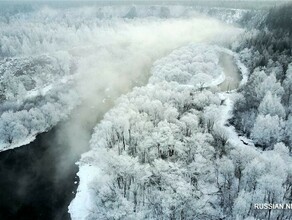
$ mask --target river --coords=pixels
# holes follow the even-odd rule
[[[22,219],[63,220],[70,219],[68,212],[68,206],[73,198],[77,188],[79,180],[77,175],[78,169],[76,163],[82,153],[88,150],[88,142],[90,138],[91,131],[94,126],[112,106],[114,98],[105,100],[106,94],[99,95],[100,100],[95,102],[95,106],[81,105],[74,111],[69,119],[60,123],[54,128],[51,131],[38,135],[35,141],[25,146],[15,149],[0,153],[0,219]],[[237,88],[240,80],[240,75],[232,56],[224,53],[221,54],[220,63],[226,76],[225,80],[220,86],[221,90],[227,91]],[[80,118],[80,111],[85,115],[91,115],[88,119]],[[79,137],[75,139],[69,138],[71,135]],[[95,116],[93,121],[92,114],[99,112]],[[142,84],[145,83],[144,79]]]
[[[76,163],[82,153],[88,150],[88,143],[93,126],[102,118],[104,114],[113,104],[113,100],[117,97],[112,97],[112,99],[104,100],[105,94],[99,96],[100,100],[95,102],[95,106],[81,105],[75,110],[67,121],[64,121],[50,131],[39,135],[34,142],[16,149],[0,152],[0,219],[22,219],[63,220],[70,219],[68,212],[68,206],[73,198],[77,188],[79,180],[77,175],[78,169]],[[225,80],[220,86],[221,90],[227,91],[237,88],[240,80],[240,74],[231,55],[222,53],[220,63],[226,76]],[[80,117],[80,113],[86,110],[86,115],[92,115],[97,112],[94,119],[91,116],[86,119]],[[78,138],[68,142],[69,136],[77,136]],[[141,84],[145,83],[145,78]]]
[[[225,79],[219,86],[222,92],[223,91],[229,91],[237,89],[241,81],[242,77],[240,72],[239,69],[235,63],[234,57],[231,55],[227,53],[221,53],[221,55],[219,59],[219,63],[222,68],[225,75]]]
[[[73,192],[75,191],[78,183],[78,177],[75,175],[78,169],[74,162],[79,159],[79,155],[70,155],[70,151],[69,147],[54,142],[59,127],[57,127],[48,132],[38,135],[35,141],[25,146],[0,153],[0,215],[0,219],[26,219],[30,220],[39,219],[49,220],[56,219],[65,220],[71,218],[67,212],[67,207],[74,196]],[[64,172],[62,176],[58,174],[59,162],[67,158],[67,167],[70,167],[70,172]],[[68,160],[69,156],[72,159]]]
[[[239,28],[228,25],[207,17],[191,13],[181,18],[174,17],[169,19],[151,17],[147,19],[142,12],[142,18],[128,19],[121,19],[117,16],[122,12],[116,11],[115,7],[104,7],[105,15],[113,13],[114,19],[102,18],[100,23],[97,17],[101,12],[94,9],[76,5],[76,8],[63,9],[45,8],[35,12],[28,7],[29,12],[24,9],[23,15],[10,20],[3,29],[12,30],[16,29],[21,34],[23,33],[32,38],[42,36],[41,41],[53,43],[40,48],[36,44],[34,40],[23,48],[36,50],[47,53],[66,50],[76,66],[76,77],[77,91],[83,101],[70,115],[67,119],[62,121],[49,131],[38,135],[35,141],[27,145],[0,153],[0,219],[57,220],[69,220],[68,207],[74,197],[79,181],[77,174],[79,168],[75,163],[79,160],[82,153],[88,151],[89,142],[94,127],[103,117],[106,112],[114,105],[114,101],[122,94],[132,90],[134,86],[145,85],[148,79],[151,67],[154,61],[191,42],[196,43],[208,43],[214,39],[220,43],[242,32]],[[234,72],[231,56],[223,55],[220,63],[227,74]],[[221,90],[230,90],[230,81],[221,84]],[[169,8],[169,13],[176,13],[177,7]],[[11,37],[11,44],[15,44],[15,39]],[[166,10],[164,6],[158,10]],[[22,35],[16,35],[20,40]],[[149,10],[156,9],[152,6]],[[31,27],[36,27],[32,32]]]

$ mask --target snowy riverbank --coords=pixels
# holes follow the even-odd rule
[[[37,134],[48,131],[59,122],[66,120],[77,106],[92,103],[92,107],[96,108],[95,100],[99,100],[100,91],[108,90],[107,95],[113,100],[121,94],[130,90],[133,86],[142,84],[147,80],[150,66],[156,60],[175,49],[191,42],[203,42],[212,39],[221,32],[221,28],[226,29],[219,41],[237,34],[242,30],[222,23],[215,19],[199,16],[194,9],[189,10],[181,6],[159,7],[126,7],[113,7],[91,8],[85,11],[80,9],[76,11],[69,9],[65,11],[49,8],[42,8],[10,15],[12,21],[8,24],[1,20],[0,13],[0,22],[3,26],[0,32],[1,41],[5,47],[0,47],[0,54],[9,57],[1,60],[0,65],[0,128],[0,151],[16,148],[33,140]],[[38,24],[35,32],[31,32],[31,25],[36,25],[35,20],[42,21]],[[103,11],[104,16],[99,17],[95,15]],[[22,23],[21,28],[18,23]],[[145,36],[151,36],[146,39]]]
[[[69,207],[69,212],[73,220],[77,220],[86,219],[90,216],[94,218],[102,218],[97,203],[99,199],[96,194],[97,187],[102,187],[108,180],[110,173],[104,173],[110,168],[100,164],[103,160],[99,154],[106,154],[103,150],[104,143],[103,136],[108,134],[102,134],[107,123],[116,123],[111,121],[115,116],[117,120],[123,120],[120,115],[113,115],[120,111],[130,112],[137,108],[147,109],[148,101],[152,107],[154,112],[149,115],[154,114],[157,105],[157,111],[162,111],[161,116],[157,115],[156,117],[165,117],[165,123],[177,123],[175,118],[176,110],[171,107],[172,103],[175,105],[186,105],[180,102],[186,102],[190,93],[194,93],[194,100],[191,102],[198,102],[197,104],[202,105],[206,101],[203,94],[207,95],[211,103],[217,105],[215,124],[223,130],[234,131],[233,129],[225,125],[230,116],[230,112],[232,109],[232,95],[225,92],[219,93],[219,97],[216,94],[208,93],[206,89],[202,94],[195,92],[203,85],[210,88],[221,84],[225,77],[221,74],[226,74],[230,77],[234,76],[234,80],[238,80],[237,85],[240,83],[238,75],[239,71],[233,73],[223,73],[223,69],[220,65],[225,64],[219,61],[219,57],[224,53],[229,53],[228,62],[237,62],[236,57],[231,51],[215,46],[194,44],[184,48],[178,49],[166,57],[156,62],[152,70],[152,75],[147,86],[136,89],[124,97],[120,98],[117,105],[114,109],[107,113],[104,120],[96,127],[95,132],[91,141],[91,150],[83,155],[79,163],[79,170],[78,174],[80,181],[75,198]],[[127,126],[126,130],[132,127],[136,127],[138,123],[145,123],[142,118],[137,121],[127,122],[132,116],[127,113],[123,116],[124,120],[120,126]],[[138,142],[142,142],[141,150],[146,150],[148,145],[145,140],[149,134],[144,133],[144,137]],[[185,118],[188,122],[185,126],[191,126],[189,124],[199,116],[193,115],[188,115],[189,119]],[[140,107],[139,105],[140,101],[136,100],[140,96],[150,97],[150,101],[145,100]],[[211,63],[215,65],[213,69],[204,68],[205,63],[209,63],[209,68]],[[196,68],[200,71],[204,70],[205,77],[201,77],[202,74],[196,75]],[[129,166],[137,166],[133,164],[135,158],[128,158]],[[170,139],[165,142],[172,142],[172,132],[165,137],[165,138]],[[172,110],[165,112],[164,105],[170,105]],[[147,168],[141,168],[140,172],[152,172]],[[192,66],[192,62],[196,63],[195,69],[189,68]],[[147,128],[148,132],[152,133],[154,128]],[[229,132],[232,139],[236,133]],[[134,106],[128,109],[124,104]],[[224,100],[224,104],[220,106],[220,100]],[[203,199],[213,199],[205,195]],[[119,161],[123,154],[115,159]],[[174,145],[174,151],[179,150],[175,148],[178,143]],[[163,103],[161,107],[158,106],[160,101]],[[107,159],[108,163],[112,160],[106,156]],[[187,96],[181,100],[183,94]],[[217,68],[217,72],[211,71]],[[180,123],[186,123],[186,121],[180,121]],[[162,122],[162,121],[158,123],[158,128]],[[154,90],[156,94],[152,97]],[[123,141],[127,142],[128,137]],[[173,98],[173,102],[168,100]],[[128,217],[133,215],[128,213]],[[161,100],[155,102],[155,99]],[[173,67],[181,67],[176,69]],[[168,101],[164,103],[162,100]],[[141,217],[135,217],[139,219],[143,217]],[[232,70],[238,67],[235,66]],[[129,147],[126,142],[126,147]],[[114,155],[110,153],[114,158]]]

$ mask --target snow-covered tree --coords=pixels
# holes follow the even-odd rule
[[[271,146],[271,144],[274,144],[283,140],[284,136],[283,137],[284,121],[276,115],[275,116],[267,115],[261,115],[260,113],[256,119],[254,126],[252,130],[251,136],[255,142],[264,148]]]
[[[275,95],[271,95],[273,94],[269,91],[264,97],[258,108],[259,114],[265,115],[278,116],[281,118],[285,118],[285,110],[281,102],[280,98]]]

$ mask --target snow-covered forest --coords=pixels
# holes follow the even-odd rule
[[[161,5],[140,4],[129,6],[124,4],[111,6],[94,4],[73,6],[21,4],[0,8],[0,151],[7,151],[33,142],[38,135],[58,126],[58,142],[68,144],[73,152],[84,152],[77,163],[79,168],[78,176],[80,180],[75,197],[68,207],[71,219],[130,220],[158,219],[163,220],[200,220],[235,219],[239,220],[274,219],[292,219],[292,211],[288,209],[256,209],[254,204],[290,204],[292,199],[292,46],[292,4],[272,6],[271,2],[263,8],[249,3],[247,8],[218,7],[184,4]],[[65,165],[56,165],[55,169],[68,170]]]
[[[1,64],[0,93],[1,100],[0,143],[0,150],[10,149],[24,144],[33,140],[36,134],[49,130],[61,120],[65,119],[76,106],[83,100],[92,103],[100,91],[114,89],[124,91],[125,87],[131,87],[147,78],[147,72],[152,62],[174,49],[192,41],[199,42],[218,33],[224,25],[215,20],[198,17],[195,11],[181,6],[166,7],[152,6],[146,7],[110,6],[101,8],[95,7],[70,8],[65,10],[46,7],[36,8],[21,8],[20,12],[7,9],[1,14],[0,47]],[[95,75],[97,70],[101,71],[100,76]],[[109,93],[121,94],[117,91],[109,91]],[[201,29],[201,33],[195,33],[196,29]],[[202,31],[204,26],[211,27]],[[123,65],[133,65],[131,68]],[[127,57],[120,58],[126,53]],[[226,26],[227,30],[233,28]],[[121,85],[112,86],[117,83]],[[135,61],[134,66],[131,60]],[[185,36],[180,36],[182,32]]]

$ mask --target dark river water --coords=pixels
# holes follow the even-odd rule
[[[68,207],[75,195],[79,180],[77,175],[78,167],[75,163],[79,160],[81,154],[89,150],[88,142],[91,136],[93,127],[100,121],[105,113],[113,106],[114,102],[119,95],[131,90],[135,86],[140,86],[146,83],[149,76],[148,74],[141,74],[141,76],[127,87],[115,88],[109,98],[105,101],[106,93],[104,89],[101,89],[94,98],[94,104],[90,100],[85,102],[73,111],[69,119],[59,123],[60,124],[48,132],[38,135],[35,141],[27,145],[11,150],[5,151],[0,153],[0,220],[12,219],[23,220],[66,220],[71,218],[68,212]],[[239,70],[235,66],[232,56],[225,55],[221,57],[220,61],[226,76],[226,80],[221,86],[223,91],[237,88],[240,78]],[[144,71],[149,74],[149,68]]]
[[[22,147],[0,153],[0,220],[12,219],[23,220],[21,219],[36,220],[62,220],[71,219],[66,209],[74,196],[79,181],[76,175],[78,168],[75,164],[79,157],[80,153],[75,152],[73,156],[68,146],[60,144],[55,138],[58,127],[48,132],[39,135],[34,142]],[[60,161],[65,160],[67,164],[64,171],[60,176]]]
[[[58,126],[47,132],[38,135],[35,141],[25,146],[6,151],[0,153],[0,220],[12,219],[21,220],[64,220],[71,219],[68,213],[68,206],[75,196],[76,190],[79,183],[79,179],[77,175],[78,167],[75,163],[80,159],[81,154],[89,150],[89,142],[93,128],[103,117],[106,112],[113,106],[115,100],[119,95],[128,91],[134,86],[134,84],[122,90],[116,87],[115,94],[112,94],[110,99],[103,100],[106,97],[105,90],[100,90],[93,103],[85,101],[73,111],[68,119],[60,122]],[[135,85],[146,80],[139,79]]]
[[[129,79],[129,83],[121,83],[117,82],[113,87],[110,92],[106,90],[110,83],[106,77],[103,83],[103,87],[98,89],[92,97],[84,100],[82,104],[74,109],[69,118],[59,123],[60,124],[48,132],[44,133],[38,135],[35,141],[25,146],[6,151],[0,153],[0,220],[12,219],[23,220],[66,220],[71,218],[68,212],[68,207],[75,195],[79,180],[77,175],[78,167],[75,163],[80,159],[81,154],[89,150],[89,142],[94,127],[103,117],[106,112],[114,105],[114,101],[122,94],[129,92],[135,86],[140,86],[145,84],[148,80],[151,64],[143,69],[134,79]]]

